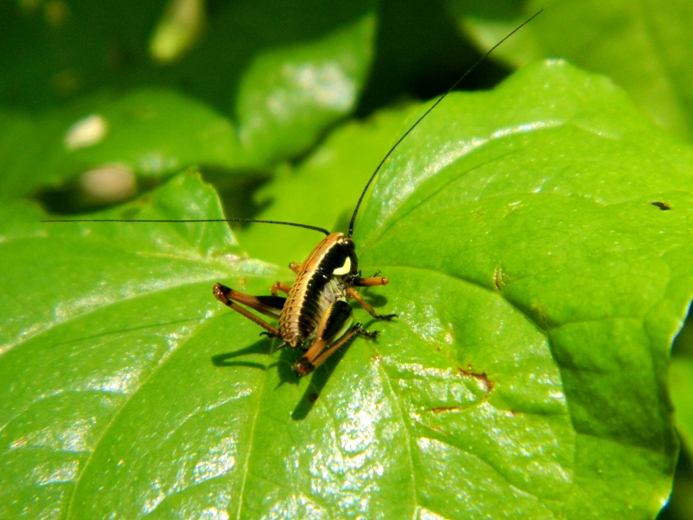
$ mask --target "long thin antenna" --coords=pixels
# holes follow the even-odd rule
[[[85,222],[98,222],[102,223],[106,222],[131,223],[203,223],[226,222],[257,223],[276,224],[303,228],[318,231],[328,235],[331,233],[325,229],[319,227],[297,223],[280,221],[252,219],[192,219],[184,220],[162,219],[131,220],[123,219],[47,219],[40,221],[46,223]]]
[[[364,197],[369,187],[383,165],[397,147],[432,110],[464,79],[494,51],[499,46],[539,15],[544,10],[541,9],[513,30],[498,42],[474,63],[450,88],[435,101],[397,141],[390,149],[380,162],[374,171],[364,188],[359,198],[349,224],[348,236],[351,237],[353,234],[354,227],[357,214]]]

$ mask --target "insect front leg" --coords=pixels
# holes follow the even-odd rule
[[[360,295],[354,288],[350,287],[346,289],[347,294],[352,298],[374,318],[374,319],[379,320],[390,321],[398,315],[392,314],[381,315],[376,312]],[[384,285],[388,282],[387,278],[384,278],[385,282]],[[369,280],[368,278],[363,280]]]
[[[357,334],[373,337],[377,336],[378,332],[368,332],[358,323],[350,328],[352,317],[352,310],[345,300],[337,300],[328,308],[319,324],[315,339],[303,356],[292,366],[299,376],[305,376],[317,368],[328,358]]]
[[[218,283],[213,286],[213,294],[219,301],[257,324],[265,330],[269,336],[276,337],[280,337],[280,333],[278,329],[240,305],[241,304],[246,306],[270,317],[279,318],[282,309],[286,299],[275,295],[271,296],[252,296],[234,290]]]
[[[353,282],[354,286],[380,286],[389,284],[389,279],[386,277],[382,277],[378,276],[380,273],[379,269],[372,277],[362,278],[360,276],[361,272],[359,270],[358,275],[359,275]]]
[[[290,285],[280,282],[275,282],[270,289],[272,296],[277,296],[277,293],[280,291],[286,294],[288,294],[291,287]]]

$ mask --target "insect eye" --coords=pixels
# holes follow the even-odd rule
[[[343,239],[342,243],[348,250],[353,251],[355,250],[355,244],[353,240],[349,237],[347,237]]]

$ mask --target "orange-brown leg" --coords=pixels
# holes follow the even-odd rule
[[[324,350],[328,343],[323,339],[316,339],[311,345],[304,355],[293,365],[293,368],[299,376],[304,376],[310,373],[316,368],[315,361],[319,356],[320,352]]]
[[[364,278],[358,278],[353,282],[355,286],[380,286],[389,284],[389,279],[385,277],[379,277],[378,275],[381,271],[377,271],[372,277]]]
[[[332,354],[338,350],[345,344],[352,339],[354,335],[358,334],[373,338],[377,337],[379,333],[378,331],[369,332],[362,327],[359,322],[352,327],[336,342],[327,349],[322,351],[311,363],[306,356],[302,357],[293,367],[300,376],[306,375],[318,367],[328,359]]]
[[[273,296],[277,296],[277,293],[280,291],[286,294],[288,294],[291,287],[290,285],[280,282],[275,282],[270,289],[270,291]]]
[[[299,274],[301,270],[301,264],[296,262],[291,262],[289,265],[289,267],[294,273]]]
[[[346,289],[347,294],[352,298],[374,318],[379,320],[389,321],[398,316],[396,314],[392,314],[382,315],[378,314],[367,302],[365,302],[358,292],[354,288],[350,287]]]
[[[327,358],[324,354],[329,350],[330,354],[338,349],[329,345],[334,341],[340,346],[344,344],[342,337],[351,323],[352,311],[347,301],[341,299],[334,302],[328,307],[318,323],[315,339],[304,354],[294,365],[294,370],[301,376],[306,375],[311,372]]]
[[[271,325],[261,318],[236,303],[240,303],[269,316],[278,317],[281,310],[280,301],[283,305],[284,298],[276,297],[257,297],[244,294],[218,283],[213,286],[213,294],[219,301],[252,321],[267,331],[268,334],[273,337],[280,337],[280,333],[278,329]]]

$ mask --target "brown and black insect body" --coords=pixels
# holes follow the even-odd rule
[[[297,276],[293,284],[289,285],[277,282],[271,288],[272,297],[254,297],[242,294],[220,284],[215,285],[213,291],[216,298],[233,309],[238,310],[238,303],[279,318],[279,328],[274,327],[262,320],[260,324],[270,336],[282,338],[283,344],[306,351],[294,365],[294,370],[301,376],[306,375],[322,364],[327,358],[357,334],[375,338],[378,332],[367,332],[360,323],[352,324],[352,310],[347,299],[353,298],[376,319],[391,320],[395,315],[380,315],[362,299],[354,287],[359,286],[386,285],[389,281],[384,277],[361,278],[358,268],[358,261],[353,238],[338,232],[329,234],[318,245],[303,263],[290,266]],[[278,292],[287,293],[286,299],[277,296]],[[268,306],[274,307],[267,313]]]
[[[389,283],[388,278],[376,276],[362,279],[358,266],[355,244],[351,236],[340,232],[330,233],[322,229],[327,236],[316,247],[302,264],[291,263],[290,268],[297,274],[294,283],[289,285],[277,281],[271,288],[272,296],[267,297],[246,295],[220,284],[214,285],[213,292],[218,300],[256,322],[266,330],[268,335],[282,339],[282,343],[305,351],[304,355],[292,366],[300,376],[306,375],[322,364],[327,358],[357,334],[375,338],[377,332],[366,331],[360,322],[352,325],[352,310],[347,300],[354,299],[374,318],[380,320],[391,320],[395,314],[380,315],[360,296],[354,287],[363,286],[385,285]],[[279,319],[279,327],[274,327],[257,316],[249,317],[250,313],[239,304]],[[287,294],[286,298],[277,296],[278,292]]]
[[[287,345],[304,351],[303,356],[292,366],[299,376],[305,376],[314,370],[356,335],[361,335],[374,338],[379,332],[365,330],[361,323],[352,324],[352,310],[348,302],[352,298],[375,319],[390,321],[396,314],[378,314],[357,292],[356,287],[386,285],[390,280],[375,273],[372,277],[363,278],[358,268],[358,260],[353,235],[356,217],[367,190],[386,161],[397,147],[432,110],[473,70],[496,48],[541,12],[541,10],[510,33],[487,52],[419,117],[388,151],[376,168],[366,184],[358,200],[350,221],[348,233],[330,232],[320,227],[288,222],[250,219],[168,220],[111,220],[99,219],[43,220],[47,222],[252,222],[287,225],[320,231],[326,235],[302,264],[292,263],[289,267],[297,274],[294,282],[290,285],[277,281],[271,288],[271,296],[250,296],[218,283],[213,286],[213,294],[219,301],[262,327],[268,335],[282,340],[282,346]],[[278,327],[270,324],[255,313],[278,319]],[[278,296],[281,291],[286,297]]]

